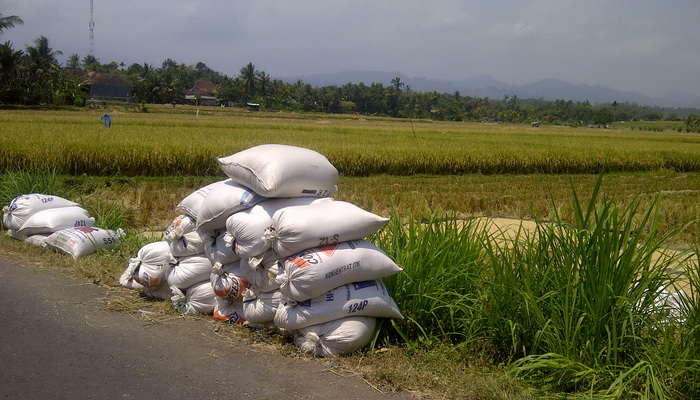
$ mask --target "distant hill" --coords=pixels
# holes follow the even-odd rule
[[[330,86],[342,86],[348,83],[358,84],[362,82],[368,85],[375,83],[380,83],[386,86],[391,85],[391,80],[397,77],[412,90],[423,92],[436,91],[440,93],[452,93],[459,91],[463,96],[498,98],[515,95],[523,99],[532,98],[540,98],[546,100],[555,100],[559,99],[577,101],[589,101],[594,104],[618,101],[650,106],[686,108],[700,108],[700,96],[677,92],[672,92],[660,97],[650,97],[634,92],[616,90],[602,85],[576,85],[556,79],[545,79],[520,86],[503,82],[493,77],[486,75],[478,76],[467,80],[449,81],[424,78],[409,77],[399,72],[368,71],[360,70],[347,70],[341,72],[333,73],[286,77],[277,78],[285,82],[292,83],[299,80],[317,87]]]

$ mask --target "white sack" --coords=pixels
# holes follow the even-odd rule
[[[197,219],[197,229],[203,231],[220,229],[225,228],[226,223],[226,219],[234,213],[251,207],[260,201],[264,199],[249,189],[229,179],[215,185],[202,202]]]
[[[134,262],[132,258],[127,267],[121,275],[119,279],[119,282],[121,286],[134,290],[143,290],[144,286],[139,283],[135,278],[135,271],[139,264],[136,260]]]
[[[242,302],[245,319],[252,325],[262,325],[273,324],[275,315],[282,295],[279,291],[275,291],[266,293],[260,292],[252,288],[248,288],[243,294]]]
[[[283,296],[278,307],[274,320],[277,327],[289,330],[300,329],[311,325],[315,325],[350,316],[368,316],[390,318],[403,318],[395,302],[391,297],[384,283],[380,280],[350,283],[334,289],[321,296],[301,302],[295,301]]]
[[[377,231],[389,220],[369,212],[351,203],[340,201],[330,201],[301,206],[286,207],[276,212],[273,216],[273,227],[265,232],[265,240],[270,242],[271,247],[279,256],[288,256],[309,248],[364,238],[371,235]]]
[[[174,286],[181,289],[185,289],[195,284],[209,279],[212,266],[211,262],[205,257],[201,255],[193,255],[177,258],[175,262],[171,263],[165,274],[166,280],[170,286]]]
[[[31,235],[25,238],[24,240],[26,243],[40,247],[47,247],[46,240],[50,235],[51,234],[34,234],[36,235]]]
[[[76,227],[93,227],[95,219],[89,216],[88,212],[84,209],[78,206],[69,206],[58,208],[46,209],[35,213],[28,218],[17,232],[18,234],[26,236],[42,233],[52,233],[64,229]]]
[[[280,267],[278,263],[278,256],[270,250],[256,257],[243,258],[240,263],[240,268],[241,272],[245,278],[256,289],[261,292],[269,292],[277,290],[281,285],[275,280],[280,271]]]
[[[148,297],[159,300],[171,300],[172,294],[171,288],[166,281],[162,281],[158,286],[152,287],[143,287],[143,294]]]
[[[259,255],[270,248],[270,243],[263,240],[264,233],[272,224],[272,217],[274,213],[283,208],[293,206],[307,205],[325,201],[332,201],[331,198],[300,197],[296,198],[282,198],[268,199],[260,202],[249,209],[238,212],[230,216],[226,222],[226,229],[232,239],[227,239],[236,253],[242,257],[249,257]]]
[[[299,329],[293,332],[295,344],[299,347],[302,352],[316,356],[329,356],[344,355],[363,348],[367,346],[372,339],[376,325],[377,317],[348,317],[328,322]]]
[[[176,211],[182,212],[192,217],[193,217],[195,221],[198,217],[201,206],[204,200],[212,189],[216,185],[223,181],[218,181],[220,182],[215,182],[199,189],[184,198],[176,207]]]
[[[166,281],[165,275],[170,266],[175,260],[170,253],[168,243],[164,241],[159,241],[144,245],[138,252],[136,258],[131,258],[129,264],[134,264],[134,280],[145,287],[156,288]]]
[[[211,269],[210,282],[212,288],[216,296],[231,301],[238,300],[242,298],[244,292],[251,285],[242,276],[239,265],[240,261],[232,264],[223,265],[219,263],[214,264]]]
[[[319,296],[332,289],[348,283],[378,279],[393,275],[403,270],[375,245],[365,240],[354,240],[305,250],[287,258],[283,264],[283,269],[275,280],[280,284],[280,290],[285,296],[297,301],[302,301]]]
[[[91,254],[99,250],[111,250],[120,243],[120,237],[124,232],[120,230],[116,231],[90,227],[84,228],[70,228],[61,230],[53,233],[47,237],[46,242],[47,247],[64,253],[76,258]]]
[[[204,243],[196,229],[196,220],[188,215],[184,214],[176,217],[165,231],[163,239],[169,243],[170,250],[173,256],[178,257],[182,257],[204,253]]]
[[[209,231],[204,232],[198,231],[204,243],[204,255],[210,260],[212,264],[218,263],[225,264],[233,263],[241,260],[240,256],[234,252],[233,248],[227,244],[224,238],[228,233],[222,229],[221,230]]]
[[[242,325],[246,323],[243,311],[241,299],[233,301],[225,300],[219,297],[215,297],[216,305],[214,311],[214,318],[219,321]]]
[[[266,144],[244,150],[227,157],[219,158],[219,164],[223,172],[236,182],[265,197],[329,197],[337,192],[337,185],[338,171],[321,153],[305,148],[276,144]]]
[[[176,309],[181,312],[187,314],[201,313],[208,314],[213,314],[216,303],[215,295],[208,281],[203,281],[188,288],[184,291],[174,286],[170,287],[172,293],[171,300]]]
[[[15,231],[19,230],[29,217],[38,212],[48,209],[75,206],[79,206],[79,204],[68,200],[58,196],[34,193],[17,196],[13,199],[8,206],[3,206],[3,225],[8,229]]]

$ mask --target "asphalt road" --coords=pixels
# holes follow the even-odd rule
[[[329,361],[301,359],[258,351],[244,341],[232,346],[210,337],[212,327],[203,321],[188,321],[178,317],[166,324],[146,324],[143,319],[122,313],[102,310],[105,289],[32,266],[23,266],[4,262],[0,253],[0,399],[304,399],[384,399],[410,399],[408,393],[381,394],[357,376],[342,376],[327,369],[323,364]]]

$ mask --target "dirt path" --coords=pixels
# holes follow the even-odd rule
[[[328,369],[330,360],[300,359],[258,351],[243,340],[232,345],[211,338],[212,327],[203,321],[188,321],[183,318],[175,318],[167,324],[145,324],[143,319],[121,313],[103,310],[99,299],[105,296],[105,291],[97,286],[33,267],[5,262],[0,253],[0,398],[15,399],[40,398],[63,399],[144,399],[228,398],[243,399],[411,399],[407,393],[381,394],[358,376],[342,376]]]

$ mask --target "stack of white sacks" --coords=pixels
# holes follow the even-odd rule
[[[121,280],[124,286],[143,290],[150,296],[164,299],[170,297],[182,311],[212,313],[217,320],[257,327],[275,327],[293,333],[296,343],[303,351],[316,355],[334,355],[347,353],[365,347],[373,336],[377,318],[403,318],[381,279],[402,271],[382,250],[364,239],[381,228],[387,220],[347,202],[333,200],[330,196],[336,193],[337,170],[324,156],[312,150],[291,146],[270,144],[253,147],[219,160],[220,167],[229,178],[202,188],[183,199],[175,209],[182,213],[167,230],[163,241],[144,246],[130,263]]]
[[[31,244],[43,247],[47,247],[70,255],[76,258],[93,253],[99,249],[110,250],[120,243],[120,238],[123,234],[122,230],[115,231],[94,227],[95,219],[83,208],[79,204],[58,196],[35,193],[16,196],[8,206],[3,206],[3,226],[8,229],[7,234],[18,240],[23,240]]]

